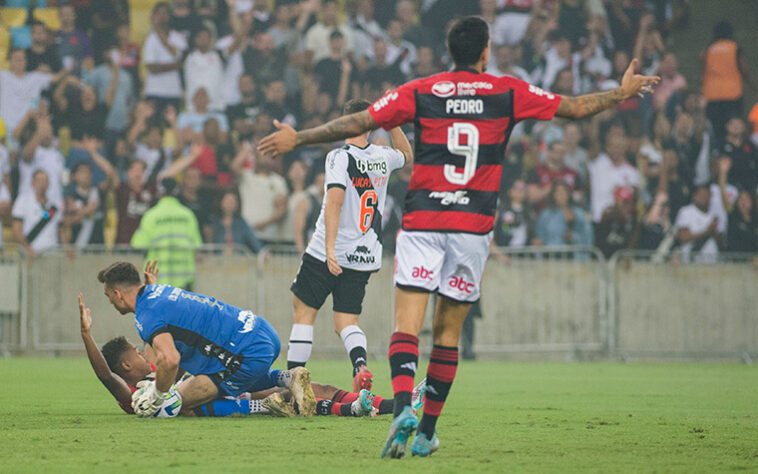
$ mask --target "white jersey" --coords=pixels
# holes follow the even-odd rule
[[[370,144],[365,148],[349,145],[331,151],[326,157],[325,170],[325,193],[315,231],[305,252],[321,261],[326,261],[325,242],[325,223],[324,212],[326,200],[326,191],[333,186],[341,187],[345,190],[335,248],[339,265],[345,268],[361,271],[374,271],[380,269],[382,260],[381,223],[382,217],[380,211],[384,209],[389,178],[391,172],[404,166],[406,157],[401,151],[388,147]]]

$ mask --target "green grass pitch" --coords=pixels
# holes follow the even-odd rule
[[[266,472],[454,472],[717,472],[758,469],[758,386],[755,367],[722,364],[500,363],[488,362],[462,363],[438,428],[442,448],[428,459],[380,460],[379,456],[391,417],[285,419],[262,416],[228,419],[141,419],[123,414],[92,373],[85,358],[29,359],[0,359],[0,472],[152,472]],[[314,380],[349,387],[347,361],[314,361],[309,364]],[[376,392],[383,396],[391,393],[386,361],[373,364]]]

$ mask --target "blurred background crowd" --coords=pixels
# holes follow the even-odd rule
[[[266,245],[289,244],[303,251],[317,218],[323,194],[323,157],[335,144],[306,147],[275,160],[256,153],[256,142],[271,131],[274,118],[299,129],[316,126],[340,115],[343,103],[352,98],[378,99],[388,88],[451,68],[444,41],[447,24],[460,15],[479,14],[490,24],[492,47],[488,72],[498,76],[508,74],[558,94],[575,95],[614,88],[632,58],[638,58],[642,73],[662,76],[654,94],[629,101],[584,121],[522,122],[514,130],[507,150],[494,241],[497,247],[595,245],[608,257],[619,249],[644,249],[665,253],[678,248],[686,259],[710,261],[723,251],[758,252],[756,196],[758,189],[758,110],[742,97],[753,86],[744,56],[730,23],[713,17],[709,46],[701,54],[701,77],[685,77],[670,46],[672,34],[687,27],[694,7],[689,0],[180,0],[165,2],[141,0],[5,0],[0,17],[0,133],[0,206],[5,242],[18,242],[30,256],[60,244],[129,244],[145,248],[164,240],[244,245],[256,253]],[[385,249],[392,253],[410,173],[409,167],[393,175],[383,219]],[[191,209],[190,230],[172,230],[168,224],[181,207]],[[143,216],[154,207],[161,212],[148,225],[169,230],[139,228]],[[376,131],[371,141],[388,144],[386,132]],[[405,131],[413,142],[413,127]]]

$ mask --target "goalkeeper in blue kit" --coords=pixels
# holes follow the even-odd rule
[[[135,313],[135,325],[142,340],[149,344],[155,353],[155,379],[141,382],[132,397],[132,405],[135,415],[146,417],[155,415],[167,399],[178,396],[174,385],[180,368],[195,376],[182,384],[181,412],[185,413],[214,400],[228,396],[236,397],[245,392],[258,392],[279,386],[290,389],[295,410],[302,416],[313,416],[316,410],[316,403],[307,369],[298,367],[288,371],[272,370],[271,365],[280,353],[280,340],[274,329],[266,320],[250,311],[241,309],[212,298],[167,285],[142,284],[139,272],[135,266],[126,262],[117,262],[97,274],[111,303],[121,314]]]

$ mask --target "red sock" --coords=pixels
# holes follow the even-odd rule
[[[394,395],[394,416],[398,416],[406,406],[410,406],[415,374],[418,362],[418,337],[407,333],[395,332],[391,337],[389,351],[389,355],[391,370],[392,383]]]
[[[354,401],[359,397],[359,393],[347,392],[343,390],[338,390],[331,399],[334,401],[340,403],[350,403]]]
[[[427,373],[427,387],[424,397],[424,413],[418,431],[425,433],[429,439],[433,436],[437,419],[440,415],[456,374],[458,362],[458,347],[433,346]]]

